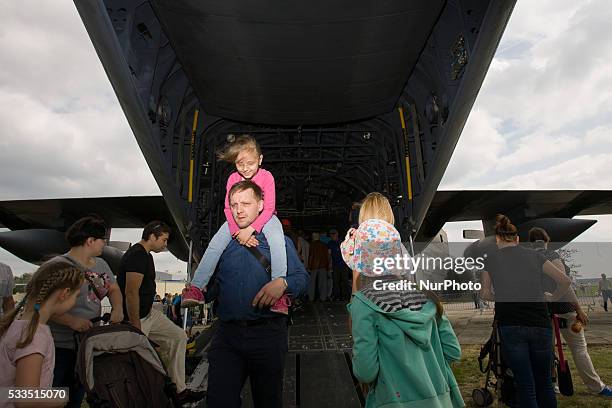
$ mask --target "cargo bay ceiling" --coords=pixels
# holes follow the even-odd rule
[[[295,224],[306,229],[346,225],[350,205],[372,191],[382,191],[391,201],[402,233],[418,232],[459,137],[513,7],[514,0],[321,1],[299,2],[268,1],[74,0],[77,7],[142,150],[170,210],[184,234],[195,241],[199,253],[223,219],[222,205],[229,165],[216,161],[215,152],[226,143],[229,134],[252,133],[264,148],[264,166],[275,174],[279,215],[292,218]]]
[[[152,0],[164,30],[184,68],[204,110],[214,115],[244,122],[289,125],[313,125],[353,121],[386,113],[393,109],[439,15],[443,0],[424,0],[377,2],[331,1],[318,3],[282,1],[249,1],[245,2]]]

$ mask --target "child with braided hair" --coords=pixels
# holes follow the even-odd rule
[[[73,307],[84,279],[82,270],[68,263],[57,262],[44,264],[35,272],[27,286],[25,297],[16,308],[0,319],[0,387],[14,387],[47,388],[52,386],[53,374],[55,359],[54,342],[47,322],[52,316],[64,314]]]

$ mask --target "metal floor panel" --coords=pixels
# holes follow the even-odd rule
[[[289,336],[289,352],[326,351],[349,351],[352,347],[352,340],[348,326],[348,315],[345,302],[311,302],[304,305],[302,309],[296,312],[293,319],[295,323],[290,327]]]
[[[357,393],[348,361],[352,345],[352,341],[348,328],[348,314],[344,303],[337,302],[321,303],[306,303],[294,316],[294,323],[289,330],[289,351],[286,358],[283,391],[283,407],[288,408],[356,408],[362,406]],[[205,352],[202,360],[194,372],[189,383],[190,387],[206,389],[208,365]],[[253,403],[248,379],[241,394],[243,408],[253,408]],[[201,408],[206,406],[203,401],[197,406]]]
[[[355,386],[344,353],[340,352],[323,351],[303,353],[300,356],[300,408],[344,408],[361,407]]]

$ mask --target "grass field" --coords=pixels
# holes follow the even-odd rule
[[[481,348],[476,345],[467,345],[462,347],[462,359],[453,365],[453,369],[467,407],[476,407],[471,398],[472,390],[482,386],[485,378],[484,374],[481,374],[478,365],[477,357]],[[562,408],[576,407],[585,408],[612,408],[612,399],[605,399],[589,392],[582,382],[576,370],[572,360],[571,355],[568,350],[568,357],[573,379],[575,394],[571,397],[566,397],[557,395],[558,406]],[[597,372],[605,383],[612,384],[612,346],[606,345],[601,346],[589,346],[589,352]]]

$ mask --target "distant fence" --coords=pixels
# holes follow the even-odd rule
[[[463,310],[486,309],[494,309],[495,301],[484,301],[472,293],[438,293],[443,303],[446,310],[452,310],[456,311]],[[585,294],[577,293],[577,297],[580,305],[586,313],[599,309],[603,310],[603,301],[601,296],[594,294]]]
[[[445,293],[439,292],[438,295],[441,299],[444,305],[445,310],[449,310],[458,311],[462,310],[489,309],[494,309],[495,301],[484,301],[472,293],[451,292]],[[583,294],[577,293],[578,301],[586,313],[602,308],[603,301],[602,297],[593,293]],[[102,306],[102,314],[111,312],[111,306]]]

